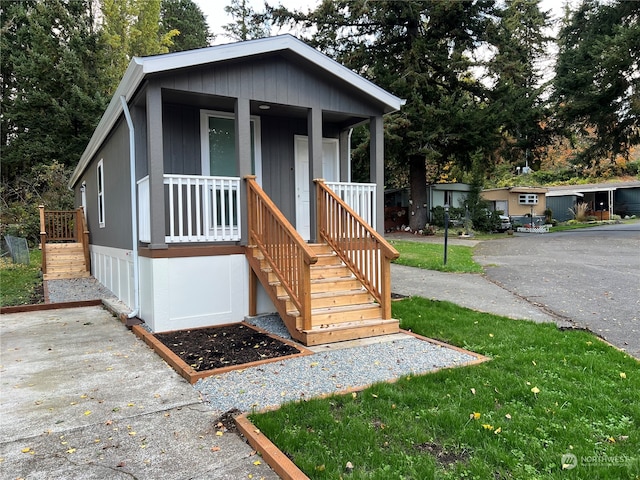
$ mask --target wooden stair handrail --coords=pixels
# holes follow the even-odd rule
[[[323,179],[315,179],[317,196],[317,203],[318,235],[325,240],[364,286],[379,303],[382,309],[382,319],[391,319],[391,304],[390,261],[399,257],[399,252],[392,246],[337,195],[329,188],[325,184]]]
[[[318,259],[312,250],[257,183],[254,175],[244,177],[247,186],[248,206],[248,244],[257,247],[289,296],[291,301],[296,307],[302,319],[304,330],[311,329],[311,284],[310,265],[315,264]]]
[[[40,239],[42,256],[41,257],[41,270],[43,274],[47,274],[46,261],[46,237],[45,220],[45,216],[44,205],[39,205],[40,229]]]
[[[82,244],[85,262],[86,271],[91,272],[90,263],[89,238],[90,233],[85,219],[84,207],[77,207],[76,215],[77,235],[78,241]]]

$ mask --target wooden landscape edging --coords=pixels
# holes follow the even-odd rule
[[[252,447],[264,458],[267,463],[283,480],[305,480],[309,479],[285,454],[248,419],[248,414],[244,413],[234,418],[236,425]],[[452,366],[438,368],[423,374],[428,375],[446,369],[471,366],[480,364],[490,360],[492,358],[417,334],[407,330],[400,329],[400,332],[435,345],[448,348],[476,358],[475,360]],[[336,392],[320,395],[313,398],[325,398],[336,395],[344,395],[365,390],[373,384],[359,387],[352,387]],[[257,413],[276,410],[279,406],[270,406]],[[398,379],[386,380],[386,383],[395,383]]]
[[[301,353],[261,360],[204,371],[198,371],[189,365],[171,350],[167,347],[150,332],[141,326],[137,325],[132,326],[132,331],[168,363],[171,367],[191,384],[195,384],[200,379],[215,375],[223,374],[230,371],[243,369],[292,358],[310,355],[314,353],[300,345],[272,334],[260,328],[245,322],[239,322],[236,324],[229,324],[204,327],[198,329],[207,329],[232,325],[242,325],[296,348]]]
[[[0,307],[0,314],[6,314],[28,312],[50,310],[94,306],[98,306],[102,305],[102,300],[98,299],[94,300],[90,300],[66,302],[54,303],[47,303]]]
[[[309,478],[272,442],[256,428],[244,414],[234,418],[237,428],[247,440],[253,449],[257,451],[281,479],[286,480],[308,480]]]

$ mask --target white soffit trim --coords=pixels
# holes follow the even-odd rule
[[[122,113],[121,96],[129,101],[147,74],[156,73],[274,52],[288,50],[340,78],[385,105],[385,114],[399,110],[405,101],[388,92],[298,39],[289,34],[215,46],[181,52],[145,57],[133,57],[108,107],[95,130],[69,182],[70,189],[76,184],[91,159],[100,147]]]

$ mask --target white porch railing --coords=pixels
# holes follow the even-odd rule
[[[239,241],[241,233],[240,177],[210,177],[190,175],[164,174],[165,194],[165,243]],[[150,242],[150,200],[148,182],[148,176],[138,182],[139,210],[139,236],[141,241]]]
[[[329,187],[335,193],[364,220],[376,230],[376,184],[372,183],[357,183],[335,182],[325,182],[325,185]]]

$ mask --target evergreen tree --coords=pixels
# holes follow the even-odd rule
[[[426,222],[426,187],[428,169],[436,176],[447,165],[454,162],[467,168],[471,163],[471,153],[479,150],[490,152],[496,139],[496,127],[486,120],[486,88],[469,73],[475,64],[471,56],[487,28],[487,17],[492,11],[494,1],[438,2],[381,0],[374,2],[363,0],[334,1],[325,0],[310,14],[288,11],[282,7],[268,9],[277,24],[293,23],[315,32],[309,40],[313,45],[353,70],[407,101],[400,112],[387,117],[385,122],[387,167],[408,172],[411,190],[410,226],[415,229],[422,229]],[[394,178],[404,178],[407,174],[395,173]]]
[[[247,0],[231,0],[230,6],[225,7],[225,11],[233,17],[233,22],[228,24],[223,27],[228,37],[234,40],[243,41],[252,39],[268,37],[270,34],[270,24],[266,15],[255,11]]]
[[[178,30],[160,31],[160,0],[101,0],[102,24],[102,36],[106,46],[109,65],[107,72],[108,80],[111,87],[110,93],[114,92],[130,61],[133,56],[146,56],[165,53],[169,53],[169,48],[173,43],[173,38],[179,34]]]
[[[200,8],[191,0],[162,0],[160,16],[161,18],[161,33],[166,34],[172,31],[177,31],[180,33],[173,37],[173,45],[169,46],[169,51],[173,52],[189,50],[208,46],[213,37],[209,32],[206,20]]]
[[[543,78],[544,74],[541,63],[547,56],[548,44],[553,40],[543,33],[550,27],[549,14],[539,10],[540,0],[507,0],[504,7],[499,11],[489,39],[496,53],[488,63],[489,78],[494,82],[491,92],[491,111],[500,126],[502,135],[501,157],[520,166],[539,164],[538,147],[547,145],[551,139],[544,129],[544,124],[548,114],[545,102],[548,93]]]
[[[572,139],[573,135],[594,137],[590,146],[583,151],[581,157],[595,162],[606,157],[613,159],[618,155],[627,155],[631,146],[640,144],[640,2],[617,0],[605,3],[594,0],[583,0],[575,11],[567,10],[559,36],[559,52],[556,70],[554,98],[557,112],[557,120],[565,135]]]
[[[75,165],[88,141],[107,102],[106,89],[103,79],[102,58],[96,55],[101,49],[99,36],[94,27],[94,14],[90,0],[50,0],[46,1],[4,2],[0,5],[2,20],[2,123],[2,179],[8,181],[40,164],[49,164],[55,161],[64,165]]]

